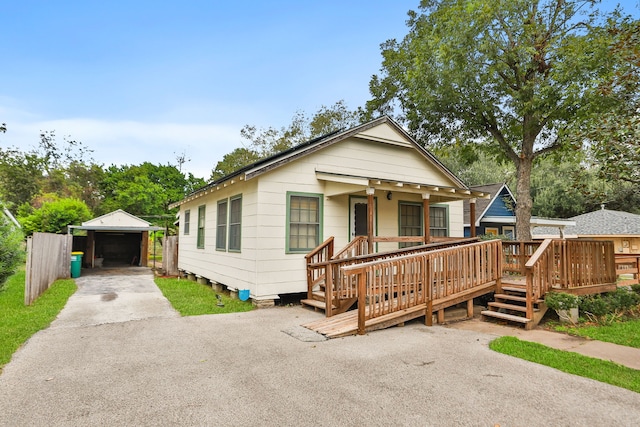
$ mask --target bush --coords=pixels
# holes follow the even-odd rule
[[[611,301],[610,303],[614,311],[626,311],[632,309],[637,306],[640,302],[640,295],[637,294],[631,291],[626,288],[618,288],[617,290],[606,295]]]
[[[594,295],[587,295],[581,298],[579,306],[579,311],[598,317],[605,315],[611,311],[610,305],[607,300],[604,299],[598,294]]]
[[[0,290],[2,290],[7,279],[16,272],[17,266],[24,261],[23,236],[22,232],[9,221],[6,216],[0,213]]]
[[[23,225],[25,234],[30,235],[35,232],[66,233],[68,225],[78,224],[91,218],[91,214],[85,203],[77,199],[67,198],[50,200],[43,203],[41,208],[35,210],[29,215],[25,217],[19,217]]]
[[[545,295],[545,302],[548,307],[556,311],[563,310],[569,310],[572,308],[578,308],[579,304],[579,299],[576,295],[560,292],[550,292]]]

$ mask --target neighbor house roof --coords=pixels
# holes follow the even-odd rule
[[[602,237],[623,236],[640,235],[640,215],[630,213],[621,211],[609,210],[603,207],[599,210],[576,216],[570,219],[575,220],[575,226],[566,226],[565,233],[565,237],[582,237],[595,236]],[[557,230],[549,227],[541,227],[534,230],[534,236],[553,236],[557,234]]]
[[[127,212],[119,208],[118,210],[108,213],[96,218],[84,222],[79,226],[69,226],[69,230],[75,229],[82,230],[107,231],[126,231],[130,232],[147,231],[157,231],[163,229],[160,227],[152,226],[150,223]]]
[[[380,125],[386,123],[399,133],[421,154],[454,183],[453,187],[433,187],[429,188],[427,183],[405,183],[416,188],[422,186],[433,191],[443,191],[452,192],[461,191],[470,197],[487,197],[484,193],[478,192],[472,195],[468,187],[425,148],[421,146],[399,125],[386,115],[347,130],[339,130],[308,141],[239,169],[228,175],[209,183],[205,186],[191,193],[181,201],[173,203],[168,207],[173,208],[208,193],[209,191],[219,189],[231,183],[248,180],[270,171],[280,166],[310,154]],[[393,183],[399,186],[404,183],[388,178],[384,178],[373,176],[354,176],[341,174],[347,180],[375,180]],[[338,175],[330,171],[317,171],[317,174],[327,177]],[[394,145],[399,143],[389,140],[381,140],[377,142]]]
[[[496,196],[502,192],[503,188],[507,191],[515,203],[515,198],[505,183],[493,183],[495,184],[478,185],[468,187],[472,190],[489,194],[490,198],[478,199],[476,201],[476,225],[479,225],[480,221],[485,215],[490,206],[497,201]],[[464,200],[464,226],[470,226],[470,200]]]

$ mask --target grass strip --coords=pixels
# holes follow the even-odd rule
[[[69,298],[76,290],[75,280],[69,279],[55,281],[48,290],[29,306],[24,305],[25,274],[22,270],[9,278],[0,294],[0,367],[9,362],[14,352],[35,333],[49,326],[64,306]]]
[[[621,322],[618,322],[607,325],[598,325],[580,326],[576,327],[572,326],[560,326],[555,329],[569,334],[612,343],[635,348],[640,348],[640,319]]]
[[[242,312],[250,311],[254,308],[251,302],[247,301],[242,301],[230,297],[222,293],[216,293],[210,286],[201,284],[190,280],[171,278],[155,278],[155,282],[165,296],[176,310],[183,316],[191,316],[207,314],[216,314]],[[220,296],[223,306],[219,306],[216,295]]]
[[[640,393],[640,370],[632,369],[609,361],[593,358],[576,353],[554,349],[540,344],[521,340],[515,337],[505,336],[492,341],[489,346],[493,350],[498,352],[557,369],[564,372],[596,380]]]

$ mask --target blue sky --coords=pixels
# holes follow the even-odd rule
[[[368,86],[371,75],[378,73],[381,63],[380,44],[391,38],[401,39],[406,33],[406,11],[417,8],[419,0],[315,0],[228,1],[66,0],[62,2],[21,0],[3,3],[0,35],[3,45],[0,72],[0,122],[6,122],[9,131],[0,135],[0,147],[16,146],[25,149],[37,145],[40,131],[54,130],[59,140],[68,135],[92,149],[94,159],[101,164],[175,163],[176,155],[184,152],[190,160],[183,169],[207,179],[213,166],[227,153],[241,145],[240,129],[246,124],[279,127],[288,125],[296,110],[312,114],[321,107],[343,99],[352,110],[369,100]],[[622,1],[626,12],[639,16],[638,0]]]

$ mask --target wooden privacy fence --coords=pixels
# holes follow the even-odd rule
[[[162,250],[162,267],[165,275],[172,276],[178,276],[178,236],[168,236],[164,238]]]
[[[502,248],[499,240],[468,244],[462,246],[376,260],[354,265],[344,266],[341,269],[347,281],[355,280],[357,285],[358,311],[358,334],[365,334],[365,321],[420,306],[424,307],[427,322],[432,321],[433,305],[457,295],[466,294],[471,298],[473,289],[495,284],[501,279]]]
[[[37,232],[27,239],[27,254],[26,269],[25,292],[25,305],[29,305],[43,293],[56,279],[70,278],[70,267],[73,235],[63,235]]]

